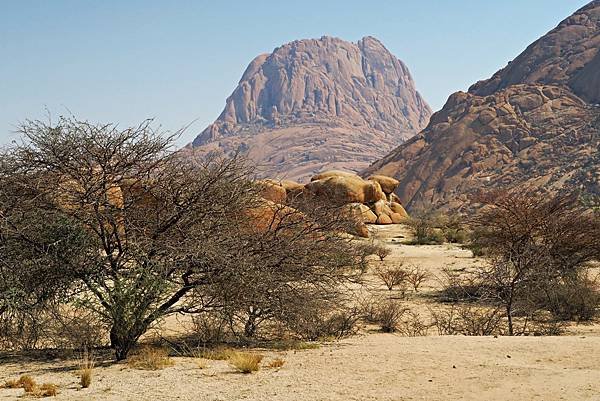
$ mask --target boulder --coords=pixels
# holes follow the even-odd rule
[[[395,202],[391,202],[390,207],[393,212],[394,213],[399,214],[403,217],[401,218],[408,218],[409,216],[405,209],[404,208],[400,203]]]
[[[275,180],[266,179],[257,182],[260,187],[260,196],[265,199],[278,204],[282,204],[285,203],[287,195],[286,189]]]
[[[342,177],[361,178],[355,173],[338,170],[331,170],[323,172],[322,172],[313,176],[310,181],[315,181],[331,177]]]
[[[386,225],[393,224],[393,222],[389,215],[383,214],[381,214],[377,219],[376,224],[382,225]]]
[[[380,200],[376,202],[375,203],[373,207],[375,212],[375,213],[378,217],[385,214],[389,216],[393,213],[392,209],[388,206],[384,200]]]
[[[302,191],[304,188],[304,184],[299,183],[295,181],[289,180],[282,180],[278,183],[287,191]]]
[[[283,221],[299,221],[303,218],[303,214],[294,208],[273,202],[269,200],[265,200],[261,204],[246,211],[247,215],[250,219],[250,226],[247,228],[253,232],[262,232],[277,228]]]
[[[352,203],[345,206],[350,212],[360,223],[367,223],[374,224],[378,218],[369,207],[363,204],[359,203]]]
[[[393,193],[395,189],[399,186],[400,182],[392,177],[381,175],[373,175],[368,178],[368,180],[373,181],[379,183],[384,193],[389,194]]]
[[[392,213],[390,216],[391,219],[394,224],[399,224],[405,221],[405,220],[407,216],[405,216],[399,213]]]
[[[385,195],[381,189],[380,185],[376,182],[366,181],[357,176],[351,177],[332,176],[330,177],[313,181],[305,185],[305,192],[314,195],[325,198],[335,204],[362,203],[372,203],[385,198]]]
[[[363,238],[369,238],[369,231],[367,227],[364,223],[361,223],[356,226],[354,233],[356,235]]]
[[[293,199],[297,197],[302,194],[302,192],[304,189],[304,184],[299,183],[291,180],[281,180],[280,184],[286,191],[288,200]]]

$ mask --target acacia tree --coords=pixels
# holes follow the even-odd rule
[[[591,261],[600,259],[600,221],[588,210],[580,206],[575,196],[543,196],[525,191],[510,190],[512,191],[495,191],[482,195],[477,199],[483,208],[471,219],[478,236],[475,240],[476,244],[484,250],[489,263],[478,272],[479,280],[486,291],[486,295],[496,300],[504,307],[508,323],[508,333],[512,336],[515,332],[513,319],[515,315],[529,313],[544,306],[534,296],[558,282],[574,277]]]
[[[39,279],[29,284],[49,298],[53,297],[94,310],[110,327],[109,337],[117,359],[124,359],[141,336],[158,320],[173,313],[193,313],[238,305],[231,300],[251,300],[263,310],[281,310],[281,300],[307,288],[331,289],[345,277],[341,270],[351,269],[355,261],[352,243],[332,226],[316,225],[307,214],[292,212],[293,218],[282,218],[281,212],[273,215],[277,225],[264,226],[257,214],[265,205],[245,164],[237,158],[199,162],[171,149],[174,137],[162,137],[147,121],[139,126],[122,130],[112,125],[99,125],[63,118],[55,125],[29,121],[20,128],[25,142],[8,150],[1,156],[0,187],[0,238],[4,238],[0,258],[6,261],[3,272],[16,283],[25,283],[32,274]],[[316,241],[313,249],[298,257],[308,239]],[[18,284],[12,284],[0,296],[3,300]],[[288,220],[294,224],[285,229]],[[47,233],[46,227],[56,227]]]
[[[242,322],[244,337],[254,337],[261,322],[274,321],[286,324],[299,317],[327,311],[338,307],[342,299],[340,284],[358,280],[362,272],[358,268],[364,249],[355,246],[351,238],[343,233],[354,227],[355,223],[343,207],[331,205],[309,197],[298,197],[288,205],[265,203],[254,211],[253,224],[239,232],[235,258],[238,262],[236,268],[228,278],[211,287],[213,299],[223,306],[222,310],[234,326],[237,321]]]

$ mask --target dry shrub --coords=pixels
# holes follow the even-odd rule
[[[475,274],[463,273],[444,268],[443,271],[443,276],[440,281],[441,281],[443,287],[439,294],[439,297],[442,302],[472,302],[479,301],[486,297],[489,293],[489,289],[483,284],[481,278]]]
[[[415,239],[408,244],[421,245],[429,245],[442,244],[444,241],[444,236],[442,231],[439,227],[443,225],[440,222],[440,215],[429,209],[422,210],[418,210],[413,213],[410,218],[406,220],[406,224],[410,227]]]
[[[31,392],[33,388],[37,387],[35,380],[29,375],[23,375],[18,379],[10,379],[6,380],[2,386],[2,388],[12,388],[10,389],[22,388],[27,389],[26,392]]]
[[[383,282],[390,292],[395,287],[400,285],[402,290],[403,288],[402,284],[404,284],[408,276],[408,272],[401,267],[402,265],[390,268],[381,267],[377,270],[376,274]]]
[[[254,372],[260,370],[260,364],[263,358],[263,356],[259,354],[242,352],[235,352],[230,356],[229,361],[230,365],[240,372],[246,374]]]
[[[408,311],[398,301],[388,300],[378,304],[377,310],[375,315],[377,324],[379,325],[382,332],[391,333],[397,331],[404,315]]]
[[[369,296],[358,300],[360,307],[361,315],[362,319],[368,323],[373,324],[377,324],[378,320],[378,316],[380,308],[379,304],[383,301],[373,296]]]
[[[2,388],[13,389],[22,387],[21,386],[19,380],[11,379],[7,379],[1,387]]]
[[[591,321],[598,315],[600,304],[600,293],[598,290],[598,285],[597,278],[592,278],[585,272],[578,272],[578,274],[563,280],[555,280],[547,285],[536,295],[536,302],[551,313],[556,320],[567,321]]]
[[[158,370],[175,364],[169,356],[168,350],[164,348],[148,346],[143,346],[137,350],[128,359],[128,364],[131,368],[146,370]]]
[[[410,337],[427,336],[429,329],[429,325],[425,323],[421,316],[417,313],[412,311],[408,311],[406,318],[401,321],[399,325],[398,330],[402,335]]]
[[[487,308],[468,305],[453,305],[452,307],[436,311],[431,310],[432,321],[432,325],[436,327],[439,335],[455,335],[478,336],[495,335],[503,333],[502,329],[504,317],[501,308]]]
[[[81,308],[76,308],[62,305],[52,308],[49,312],[51,319],[50,323],[51,333],[49,334],[53,345],[58,348],[79,349],[86,349],[92,347],[98,347],[104,345],[107,339],[106,337],[107,330],[106,326],[96,314],[89,310]]]
[[[541,322],[537,321],[539,322],[534,322],[530,331],[534,336],[559,336],[563,334],[566,328],[565,322],[559,321],[553,321]]]
[[[418,266],[415,266],[410,270],[406,276],[405,280],[412,286],[415,292],[418,292],[421,285],[426,280],[431,276],[429,272]]]
[[[309,341],[314,341],[333,338],[338,339],[353,335],[357,330],[357,324],[361,314],[357,308],[341,308],[330,314],[325,310],[319,308],[313,309],[309,308],[305,312],[295,316],[295,318],[288,323],[290,329],[302,339]]]
[[[38,398],[47,397],[53,397],[58,395],[58,387],[56,384],[50,383],[45,383],[40,386],[33,389],[34,390],[29,393],[33,396]]]
[[[391,254],[391,249],[382,245],[376,245],[375,248],[375,254],[379,257],[380,261],[382,261],[383,262],[385,258]]]
[[[42,309],[18,310],[7,311],[0,316],[0,348],[16,350],[28,350],[52,347],[64,349],[82,349],[86,347],[102,346],[106,337],[106,328],[94,314],[85,310],[56,305],[47,305]]]
[[[223,342],[226,332],[227,322],[220,314],[203,313],[203,314],[192,316],[192,328],[195,338],[202,344],[215,344]]]
[[[200,369],[206,369],[209,365],[207,360],[202,358],[200,358],[196,360],[196,366]]]
[[[14,310],[7,309],[4,313],[0,314],[0,348],[11,350],[30,350],[39,348],[43,344],[43,339],[47,338],[47,329],[48,325],[47,318],[43,311],[37,309],[23,310],[16,309]]]
[[[219,347],[215,348],[209,349],[204,349],[200,352],[198,356],[205,359],[212,360],[226,360],[230,358],[235,352],[235,351],[229,348]]]
[[[37,388],[37,384],[33,378],[28,375],[24,375],[19,378],[18,383],[19,383],[19,387],[23,388],[26,393],[32,393]]]
[[[275,358],[266,366],[269,368],[280,368],[285,364],[285,360],[281,358]]]
[[[7,380],[2,387],[7,388],[23,388],[25,394],[37,398],[54,396],[58,395],[58,385],[51,383],[45,383],[39,386],[36,382],[31,376],[27,375],[23,375],[17,380]]]
[[[89,353],[85,350],[79,362],[79,366],[78,373],[80,377],[80,383],[83,388],[87,388],[91,385],[95,363],[92,357],[90,357]]]
[[[440,219],[440,223],[443,235],[446,241],[450,243],[457,243],[462,244],[466,242],[468,238],[468,234],[464,227],[463,223],[460,216],[454,214],[449,216],[446,216]]]

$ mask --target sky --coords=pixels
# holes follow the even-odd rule
[[[478,80],[487,78],[514,58],[531,43],[589,1],[581,0],[419,0],[359,1],[349,0],[243,1],[63,0],[0,0],[0,145],[19,138],[15,130],[25,119],[43,119],[72,114],[83,120],[118,123],[122,128],[152,117],[164,130],[174,132],[188,125],[178,144],[185,145],[217,118],[249,62],[256,56],[292,40],[329,35],[355,42],[367,35],[375,36],[397,57],[406,63],[416,82],[417,88],[434,110],[440,109],[450,94],[465,89]]]

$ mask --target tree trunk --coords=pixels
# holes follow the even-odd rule
[[[513,323],[512,316],[512,302],[511,302],[506,305],[506,310],[508,321],[508,327],[509,335],[512,336],[514,335]]]
[[[252,314],[250,314],[245,324],[244,329],[244,335],[249,338],[250,338],[254,337],[257,328],[256,323],[256,315]]]
[[[141,334],[139,330],[132,331],[120,330],[115,326],[111,327],[110,335],[111,347],[115,352],[115,357],[117,361],[121,361],[127,358],[129,352],[133,349],[137,342]]]

